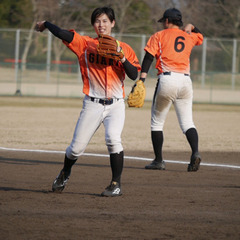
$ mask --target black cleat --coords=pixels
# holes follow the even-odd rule
[[[57,177],[54,181],[52,185],[52,191],[56,193],[61,193],[63,190],[70,176],[70,172],[64,172],[62,169],[61,171]]]
[[[114,182],[112,181],[110,185],[107,187],[106,187],[105,191],[101,193],[101,196],[110,197],[121,196],[122,194],[121,190],[120,185],[118,182]]]
[[[154,160],[153,160],[151,164],[145,166],[145,169],[158,170],[165,170],[165,162],[164,161],[158,162]]]
[[[188,167],[187,171],[190,172],[194,171],[198,171],[198,170],[200,167],[201,157],[199,153],[195,153],[195,154],[191,156],[191,160],[189,165],[188,163]]]

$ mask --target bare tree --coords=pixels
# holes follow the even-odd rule
[[[205,36],[214,37],[225,37],[238,38],[240,35],[240,9],[239,0],[223,1],[225,0],[196,0],[194,1],[188,0],[184,1],[186,3],[182,11],[184,13],[186,21],[191,22],[198,26],[204,34]]]
[[[33,39],[33,33],[36,22],[37,17],[36,10],[36,2],[35,0],[31,0],[32,5],[33,13],[34,18],[28,35],[26,41],[25,47],[21,58],[22,60],[22,66],[21,64],[22,71],[25,71],[26,69],[26,65],[28,53],[32,43]]]
[[[94,8],[104,6],[110,6],[114,9],[116,16],[116,24],[115,31],[121,35],[123,33],[139,33],[150,34],[161,29],[162,25],[157,22],[167,8],[174,7],[178,8],[183,13],[183,22],[186,23],[190,22],[197,26],[202,31],[205,36],[214,37],[233,37],[238,38],[240,35],[240,6],[237,0],[226,1],[222,0],[162,0],[80,0],[31,0],[33,8],[34,16],[33,22],[28,36],[22,57],[23,63],[26,63],[28,53],[33,40],[38,41],[39,35],[35,35],[37,39],[33,39],[33,28],[36,22],[42,20],[47,20],[65,29],[74,29],[77,31],[93,31],[90,20],[91,14]],[[53,39],[53,45],[54,59],[59,62],[62,55],[66,48],[61,41]],[[42,46],[43,43],[39,42],[36,46],[43,51],[47,51],[46,47]],[[35,50],[37,55],[37,47]]]
[[[81,23],[80,18],[83,18],[84,14],[85,8],[83,8],[81,4],[79,5],[73,5],[72,1],[50,0],[36,0],[37,2],[38,21],[45,20],[49,21],[55,24],[64,29],[71,29],[69,28],[75,29],[79,27],[79,23]],[[63,53],[66,49],[66,48],[59,39],[53,39],[52,44],[53,42],[53,48],[54,58],[56,62],[59,62]],[[44,51],[47,51],[46,47]]]

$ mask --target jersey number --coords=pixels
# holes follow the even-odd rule
[[[175,41],[174,48],[176,52],[180,52],[184,50],[185,46],[184,42],[180,40],[185,40],[185,38],[181,36],[180,36],[176,38]]]

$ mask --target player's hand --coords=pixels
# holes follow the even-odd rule
[[[184,31],[188,33],[188,34],[192,34],[191,33],[194,28],[195,27],[191,24],[188,24],[184,27]]]
[[[37,23],[34,29],[36,30],[34,31],[42,32],[46,29],[45,24],[44,26],[45,21],[40,21],[42,22],[37,22]]]

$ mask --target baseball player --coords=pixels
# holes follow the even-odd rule
[[[192,48],[196,45],[201,45],[203,41],[203,36],[197,28],[191,24],[187,24],[184,31],[179,28],[183,25],[181,12],[173,7],[165,11],[163,17],[157,22],[162,22],[164,30],[158,32],[151,36],[145,47],[146,52],[142,64],[140,80],[144,81],[155,56],[156,59],[156,68],[158,72],[158,79],[153,99],[151,113],[151,135],[155,158],[150,165],[145,166],[146,169],[154,169],[165,170],[165,163],[162,156],[162,148],[164,139],[163,134],[163,129],[166,117],[172,104],[174,105],[180,127],[189,142],[192,152],[187,171],[198,171],[201,160],[201,157],[198,150],[198,134],[193,121],[192,112],[192,107],[193,93],[192,84],[190,76],[190,60],[189,60]]]
[[[103,122],[105,129],[105,139],[110,157],[110,162],[112,173],[112,178],[109,186],[102,192],[101,196],[119,196],[122,194],[121,185],[121,176],[123,168],[124,156],[123,147],[121,143],[121,135],[125,120],[124,85],[125,73],[132,80],[136,79],[140,70],[140,65],[136,56],[132,48],[124,42],[118,42],[121,53],[118,60],[112,59],[110,55],[103,57],[98,54],[99,36],[103,34],[110,36],[115,23],[115,15],[113,9],[108,7],[102,7],[94,10],[91,16],[91,22],[97,35],[96,39],[88,36],[83,36],[79,34],[74,30],[64,30],[54,25],[47,21],[38,22],[35,29],[42,32],[46,27],[54,35],[63,40],[63,43],[73,52],[77,55],[83,80],[83,92],[85,95],[83,102],[83,107],[77,122],[71,143],[66,150],[63,168],[54,181],[52,187],[53,192],[62,192],[70,176],[72,167],[76,161],[83,153],[93,135]],[[113,56],[119,55],[117,51]]]

